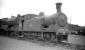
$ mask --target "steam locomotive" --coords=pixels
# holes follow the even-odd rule
[[[16,36],[26,38],[28,38],[41,39],[49,41],[61,41],[64,39],[62,37],[65,35],[67,35],[71,33],[71,30],[69,28],[69,24],[68,24],[66,15],[61,11],[61,7],[62,3],[56,3],[56,5],[57,13],[54,14],[49,17],[47,17],[44,15],[42,14],[44,13],[40,13],[39,15],[30,14],[29,16],[29,14],[27,15],[20,16],[19,14],[17,18],[15,19],[18,19],[14,21],[16,21],[16,23],[11,25],[14,25],[9,28],[11,29],[7,31],[10,32],[11,37],[12,36]],[[18,23],[17,25],[15,24]],[[32,15],[32,17],[30,16]],[[18,29],[15,29],[16,28]]]

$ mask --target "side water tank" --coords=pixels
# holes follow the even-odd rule
[[[33,18],[33,19],[25,21],[24,23],[24,27],[23,30],[28,31],[40,31],[41,29],[41,23],[40,19],[36,18]]]

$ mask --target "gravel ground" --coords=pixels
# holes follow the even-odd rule
[[[59,46],[54,46],[54,45],[52,45],[52,43],[49,44],[49,43],[45,42],[45,43],[39,41],[39,42],[36,42],[31,40],[31,41],[23,41],[23,40],[17,40],[17,39],[8,38],[8,37],[0,37],[0,50],[73,50],[73,49],[68,49],[69,48],[59,47]],[[46,44],[48,44],[47,46]],[[40,43],[38,44],[38,43]],[[39,45],[39,44],[41,44]]]

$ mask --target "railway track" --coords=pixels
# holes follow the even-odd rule
[[[44,46],[48,46],[55,47],[57,46],[66,48],[74,50],[85,50],[85,46],[73,44],[65,42],[60,42],[52,41],[48,41],[40,39],[37,39],[33,38],[35,39],[31,38],[21,37],[9,37],[11,38],[21,40],[28,41],[39,44]]]
[[[67,48],[75,50],[85,50],[85,46],[74,44],[69,43],[65,42],[59,42],[53,41],[49,41],[41,39],[34,38],[30,37],[32,38],[28,38],[24,36],[25,37],[21,36],[5,36],[7,37],[19,40],[28,41],[39,44],[45,46],[57,47],[56,46]]]

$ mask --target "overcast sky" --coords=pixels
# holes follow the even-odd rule
[[[83,0],[0,0],[0,18],[9,17],[11,17],[11,15],[16,16],[18,14],[22,14],[20,15],[32,13],[37,14],[39,14],[40,11],[42,11],[47,15],[51,15],[55,13],[56,13],[55,4],[55,3],[60,2],[62,2],[63,3],[62,8],[62,12],[64,12],[68,18],[68,22],[70,22],[69,18],[70,19],[71,17],[71,23],[73,24],[77,24],[83,26],[85,26],[85,12],[84,14],[85,10],[85,6],[83,5],[85,5],[85,1]]]

